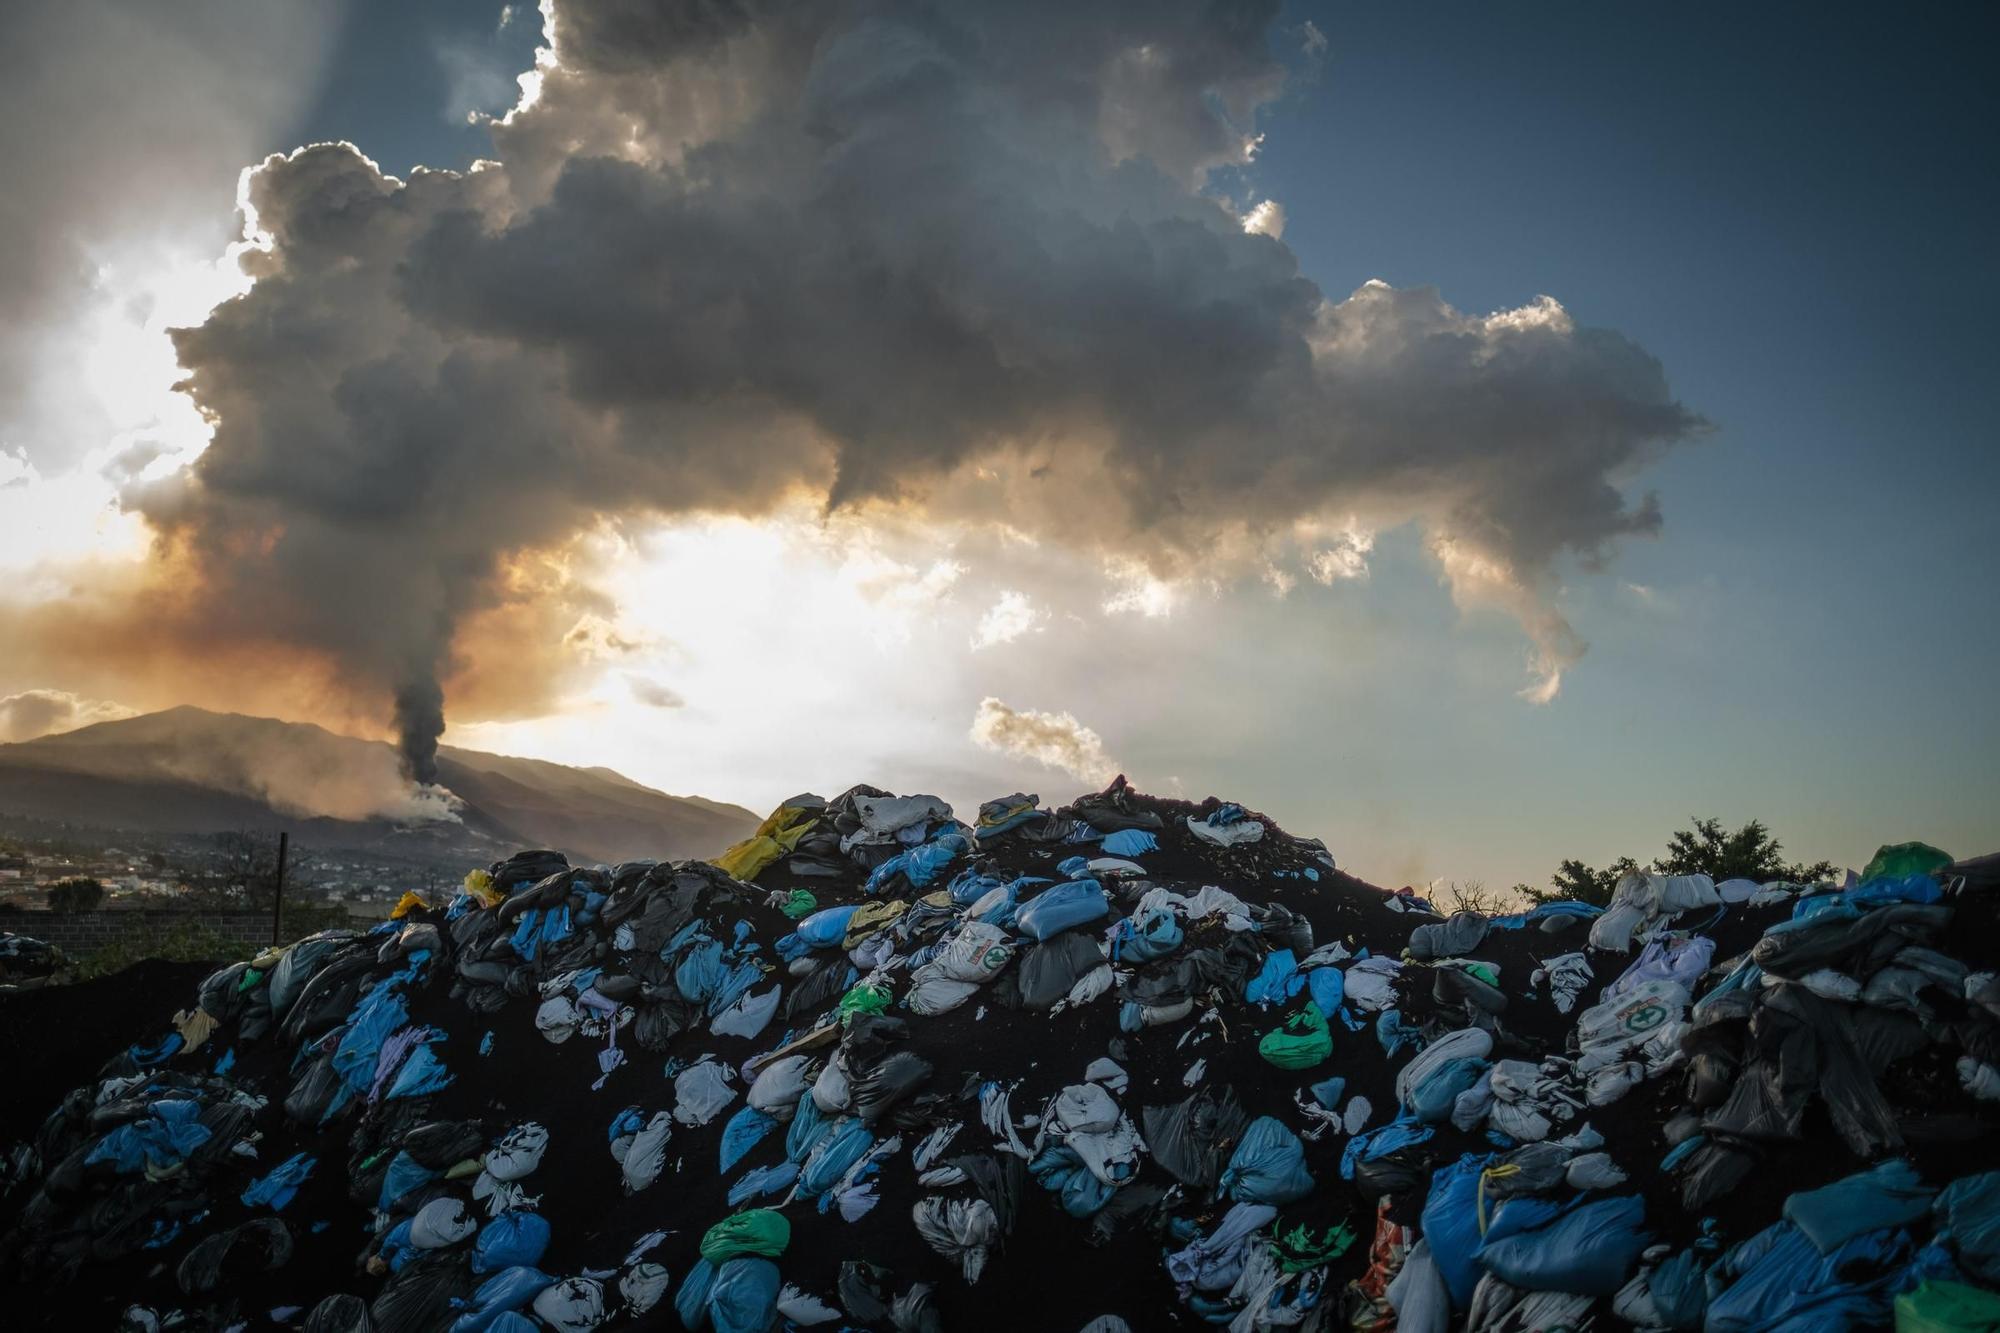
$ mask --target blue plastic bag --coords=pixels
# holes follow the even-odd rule
[[[1829,1252],[1862,1233],[1914,1223],[1929,1214],[1938,1189],[1924,1185],[1911,1163],[1903,1159],[1890,1159],[1870,1169],[1855,1173],[1820,1189],[1795,1193],[1786,1198],[1781,1215],[1800,1229],[1823,1254]]]
[[[1909,1234],[1898,1229],[1864,1234],[1823,1256],[1795,1225],[1781,1220],[1727,1252],[1709,1273],[1711,1299],[1702,1325],[1707,1333],[1759,1333],[1798,1320],[1796,1327],[1836,1329],[1888,1326],[1891,1322],[1891,1287],[1902,1277],[1900,1260],[1911,1250]]]
[[[786,1138],[786,1158],[794,1164],[802,1164],[810,1152],[832,1128],[832,1121],[819,1107],[809,1092],[799,1101]]]
[[[372,1084],[382,1046],[392,1034],[407,1025],[407,1004],[396,991],[397,982],[407,973],[397,973],[381,981],[357,1002],[332,1057],[332,1066],[342,1079],[344,1092],[328,1110],[329,1118],[351,1095],[366,1095]]]
[[[720,1142],[720,1170],[726,1173],[779,1124],[776,1118],[754,1107],[746,1105],[738,1110],[725,1125]]]
[[[1135,828],[1116,831],[1106,836],[1101,844],[1105,853],[1109,855],[1129,858],[1157,850],[1158,842],[1156,835],[1144,830]]]
[[[1099,884],[1094,880],[1085,879],[1065,882],[1052,887],[1021,908],[1016,919],[1016,928],[1038,941],[1044,941],[1066,931],[1102,918],[1109,914],[1109,905]]]
[[[250,1184],[241,1194],[241,1201],[247,1206],[267,1205],[274,1211],[282,1211],[291,1201],[314,1169],[315,1159],[310,1153],[299,1152]]]
[[[506,1315],[527,1305],[543,1290],[555,1284],[554,1278],[529,1266],[507,1268],[486,1279],[474,1292],[469,1302],[454,1302],[454,1307],[465,1309],[450,1326],[450,1333],[495,1333],[505,1326],[498,1322]]]
[[[389,1099],[430,1095],[451,1084],[455,1078],[434,1053],[431,1046],[446,1039],[445,1034],[432,1030],[423,1043],[417,1046],[399,1068],[385,1096]]]
[[[1933,1205],[1939,1227],[1948,1234],[1960,1265],[1974,1278],[1989,1285],[2000,1286],[2000,1171],[1962,1177],[1950,1183],[1940,1194]]]
[[[815,1198],[839,1182],[846,1173],[873,1145],[874,1138],[858,1119],[845,1118],[834,1125],[829,1133],[816,1145],[803,1164],[797,1190],[801,1198]]]
[[[1332,966],[1320,966],[1312,969],[1305,974],[1310,995],[1323,1014],[1331,1016],[1338,1012],[1344,1001],[1344,975],[1339,968]]]
[[[967,869],[954,878],[946,890],[953,904],[962,907],[972,905],[992,890],[1002,887],[1002,881],[995,876],[982,874],[973,869]]]
[[[1304,1146],[1296,1134],[1277,1119],[1265,1115],[1252,1122],[1243,1134],[1219,1181],[1224,1194],[1238,1202],[1283,1206],[1303,1198],[1314,1190],[1315,1181],[1306,1167]]]
[[[539,931],[542,912],[540,908],[530,908],[520,913],[515,929],[510,938],[510,942],[517,956],[526,961],[534,961],[540,941]]]
[[[1585,1201],[1535,1229],[1497,1237],[1490,1233],[1478,1252],[1478,1264],[1505,1282],[1525,1290],[1568,1292],[1609,1297],[1625,1284],[1641,1254],[1652,1242],[1652,1234],[1644,1228],[1644,1201],[1636,1195]]]
[[[1024,879],[1006,885],[996,893],[990,891],[987,897],[993,901],[979,900],[968,913],[969,919],[995,925],[1005,929],[1015,928],[1020,907],[1019,896],[1022,886],[1045,881]]]
[[[688,949],[675,968],[675,984],[683,998],[692,1003],[706,1003],[721,985],[727,969],[723,961],[723,946],[719,940],[709,938],[699,940]]]
[[[1116,1187],[1098,1180],[1087,1168],[1079,1154],[1065,1145],[1048,1143],[1029,1163],[1029,1174],[1045,1189],[1057,1195],[1059,1203],[1069,1215],[1081,1219],[1091,1218],[1108,1203]]]
[[[1166,908],[1154,908],[1141,919],[1122,921],[1113,943],[1113,960],[1129,964],[1145,963],[1169,955],[1179,948],[1184,938],[1184,932],[1174,913]]]
[[[774,1324],[781,1280],[778,1266],[764,1257],[744,1256],[729,1260],[718,1268],[706,1294],[708,1315],[716,1333],[765,1333]]]
[[[1467,1154],[1433,1174],[1431,1187],[1421,1214],[1421,1230],[1450,1293],[1455,1311],[1467,1310],[1481,1273],[1476,1257],[1481,1241],[1478,1216],[1478,1186],[1481,1174],[1492,1159],[1491,1155]]]
[[[386,1169],[377,1199],[377,1208],[387,1213],[396,1199],[438,1177],[439,1172],[422,1166],[408,1152],[399,1150]]]
[[[170,1033],[149,1046],[136,1044],[128,1048],[127,1055],[138,1066],[145,1068],[164,1063],[180,1050],[184,1039],[177,1033]]]
[[[711,1016],[719,1015],[732,1006],[755,984],[762,978],[763,972],[753,960],[745,959],[732,964],[723,974],[706,1004],[706,1012]]]
[[[1290,948],[1279,948],[1268,955],[1260,972],[1246,984],[1245,997],[1248,1002],[1265,1006],[1287,1002],[1306,987],[1306,978],[1298,972],[1295,954]]]
[[[771,1165],[755,1168],[746,1172],[729,1190],[726,1200],[731,1207],[737,1207],[750,1200],[774,1194],[792,1186],[798,1179],[800,1168],[796,1162],[788,1160]]]
[[[901,873],[912,887],[925,888],[947,866],[970,849],[970,844],[963,834],[947,833],[889,859],[876,868],[867,882],[865,891],[874,895],[897,874]]]
[[[708,1296],[716,1275],[715,1266],[705,1259],[700,1259],[688,1272],[674,1301],[675,1308],[683,1327],[691,1333],[697,1333],[706,1326],[708,1319]]]
[[[844,938],[851,918],[859,908],[858,903],[821,909],[803,918],[796,927],[797,935],[813,949],[837,947]]]
[[[546,1251],[550,1238],[550,1224],[539,1214],[518,1210],[509,1210],[501,1213],[486,1224],[476,1237],[470,1262],[471,1272],[477,1274],[537,1265]]]
[[[1486,1060],[1468,1057],[1459,1057],[1447,1061],[1410,1091],[1409,1104],[1412,1113],[1419,1122],[1435,1124],[1445,1122],[1451,1117],[1458,1095],[1471,1089],[1490,1066]]]
[[[1358,1164],[1428,1140],[1434,1136],[1436,1130],[1404,1116],[1388,1124],[1352,1137],[1343,1152],[1339,1174],[1349,1181],[1355,1179]]]
[[[1415,1049],[1421,1049],[1423,1043],[1420,1031],[1416,1026],[1406,1022],[1397,1009],[1389,1008],[1381,1011],[1376,1020],[1376,1034],[1379,1042],[1386,1054],[1393,1058],[1406,1046]]]
[[[517,1310],[509,1310],[500,1313],[486,1328],[486,1333],[544,1333],[544,1327],[540,1321]]]
[[[211,1131],[199,1122],[201,1106],[190,1099],[165,1098],[151,1104],[147,1115],[110,1130],[85,1157],[86,1164],[110,1160],[119,1174],[133,1174],[149,1166],[168,1167],[177,1164],[211,1137]]]

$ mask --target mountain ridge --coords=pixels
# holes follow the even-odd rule
[[[585,767],[448,746],[440,748],[440,784],[458,803],[408,784],[393,745],[331,731],[322,725],[181,706],[0,746],[0,812],[110,826],[176,832],[288,828],[304,843],[325,846],[408,846],[413,835],[436,842],[440,853],[531,843],[549,846],[583,860],[616,861],[646,855],[679,858],[714,855],[756,827],[756,813],[723,802],[663,792],[601,765]]]

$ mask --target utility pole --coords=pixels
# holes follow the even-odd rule
[[[281,831],[279,838],[274,882],[272,936],[272,947],[282,944],[281,927],[281,915],[288,851],[288,831]]]

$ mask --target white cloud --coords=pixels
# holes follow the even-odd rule
[[[1179,598],[1175,585],[1156,577],[1141,561],[1114,557],[1106,562],[1106,573],[1115,589],[1100,605],[1106,614],[1137,614],[1154,620],[1171,616]]]
[[[1002,592],[995,604],[984,613],[974,630],[970,647],[975,651],[1011,642],[1018,639],[1047,619],[1046,613],[1036,609],[1030,597],[1022,591],[1008,590]]]
[[[1052,713],[1017,709],[990,695],[981,701],[971,725],[970,738],[981,748],[1060,769],[1084,781],[1102,782],[1114,775],[1119,767],[1108,755],[1098,734],[1067,712]]]
[[[1528,664],[1531,682],[1516,692],[1520,698],[1539,705],[1550,704],[1559,694],[1564,673],[1581,658],[1588,646],[1554,605],[1553,589],[1523,578],[1520,572],[1476,546],[1443,534],[1433,539],[1432,549],[1440,563],[1455,601],[1463,609],[1493,607],[1516,617],[1526,630],[1531,643]]]
[[[1282,237],[1287,219],[1283,206],[1275,200],[1266,199],[1259,202],[1244,215],[1242,226],[1246,233],[1264,235],[1277,240]]]
[[[52,689],[33,689],[0,698],[0,742],[18,742],[70,731],[96,723],[134,716],[135,710],[112,701],[86,699],[66,690]]]
[[[1340,534],[1328,545],[1311,553],[1306,560],[1307,570],[1316,582],[1329,586],[1340,581],[1366,579],[1369,573],[1368,557],[1374,546],[1374,533],[1351,529]]]

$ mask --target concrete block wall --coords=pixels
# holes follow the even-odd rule
[[[168,910],[102,910],[88,913],[60,913],[44,911],[0,912],[0,929],[30,936],[51,943],[72,957],[82,957],[129,936],[161,938],[179,926],[194,924],[217,932],[255,950],[270,945],[273,927],[269,913]],[[287,939],[295,934],[287,929]]]

